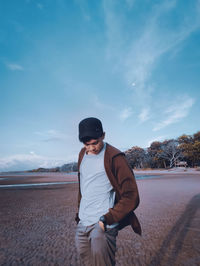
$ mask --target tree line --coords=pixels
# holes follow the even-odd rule
[[[132,168],[171,168],[175,166],[179,163],[183,163],[189,167],[195,167],[200,166],[200,130],[198,132],[192,135],[185,135],[185,134],[181,136],[176,139],[172,139],[166,140],[162,142],[158,141],[155,141],[151,143],[150,147],[144,149],[140,147],[135,146],[125,152],[127,158]]]

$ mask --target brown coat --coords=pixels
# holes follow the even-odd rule
[[[105,152],[104,161],[105,170],[110,182],[113,187],[116,194],[115,204],[113,208],[110,208],[108,212],[104,215],[106,219],[107,224],[110,225],[114,223],[119,222],[119,230],[130,224],[135,232],[141,235],[141,227],[139,222],[133,210],[135,210],[139,204],[139,197],[138,190],[134,175],[132,170],[129,166],[125,157],[125,154],[109,144],[107,144]],[[85,153],[85,147],[79,152],[78,167],[79,188],[78,197],[78,210],[80,203],[81,198],[80,185],[80,165],[82,160]],[[77,213],[76,221],[78,222],[79,218]]]

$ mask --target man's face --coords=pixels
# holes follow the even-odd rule
[[[86,153],[89,154],[95,154],[95,155],[99,153],[102,149],[104,145],[103,140],[105,136],[104,134],[103,136],[97,139],[92,139],[89,141],[85,143],[84,144],[84,145],[86,149]]]

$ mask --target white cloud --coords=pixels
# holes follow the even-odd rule
[[[155,16],[144,31],[141,37],[136,41],[134,40],[131,50],[127,56],[125,64],[126,66],[126,72],[125,76],[128,84],[131,84],[131,81],[134,79],[137,85],[137,86],[133,88],[134,96],[137,96],[138,100],[142,103],[151,100],[152,86],[149,82],[150,82],[151,75],[156,66],[156,64],[162,55],[167,52],[174,48],[182,42],[193,32],[199,27],[199,23],[188,23],[188,25],[180,26],[178,30],[176,29],[169,32],[165,32],[165,30],[161,30],[158,25],[159,19],[155,21]]]
[[[122,12],[119,16],[114,10],[114,2],[109,0],[104,0],[103,3],[103,7],[105,19],[106,31],[107,41],[108,39],[107,46],[107,51],[106,49],[107,54],[107,58],[115,58],[116,60],[120,60],[121,54],[121,52],[119,54],[119,50],[124,51],[120,49],[122,46],[123,40],[122,35],[123,37],[123,31],[120,18],[122,17]],[[114,70],[118,67],[117,64],[113,65]]]
[[[129,8],[132,8],[135,2],[135,0],[126,0],[126,4],[127,4]]]
[[[148,141],[147,145],[149,145],[146,147],[150,147],[151,143],[155,142],[156,141],[163,141],[168,138],[166,137],[168,136],[158,136]]]
[[[61,159],[49,157],[47,157],[35,154],[35,152],[30,152],[30,154],[16,154],[11,156],[3,157],[5,158],[0,158],[0,171],[18,171],[29,170],[38,168],[42,167],[43,168],[50,168],[54,167],[61,166],[65,163],[76,161],[77,157],[77,153],[76,155],[72,155],[65,159]]]
[[[8,69],[12,70],[13,71],[23,71],[24,69],[21,65],[13,63],[7,63],[6,65]]]
[[[149,109],[146,108],[145,107],[139,115],[139,118],[141,122],[145,122],[146,121],[150,118],[149,115]]]
[[[131,107],[127,107],[125,108],[120,112],[120,116],[119,116],[121,121],[124,121],[130,117],[133,113],[132,108]]]
[[[109,105],[101,101],[97,95],[94,95],[91,99],[92,104],[96,107],[103,110],[107,109],[105,110],[115,111],[115,109],[110,103]]]
[[[43,5],[40,3],[38,3],[37,6],[39,9],[43,9]]]
[[[81,0],[74,0],[74,1],[79,7],[82,13],[83,17],[86,21],[90,21],[91,20],[91,16],[90,14],[91,12],[87,1]]]
[[[146,19],[146,23],[144,23],[140,30],[141,34],[139,36],[134,34],[128,34],[128,33],[125,27],[128,17],[119,13],[114,1],[109,1],[105,0],[103,3],[105,18],[107,29],[108,43],[107,45],[109,57],[114,60],[115,69],[124,75],[125,81],[132,89],[134,98],[138,106],[139,105],[144,106],[144,103],[151,103],[152,99],[152,92],[155,90],[151,80],[151,75],[164,54],[170,51],[172,53],[179,46],[194,32],[199,29],[200,25],[199,1],[196,9],[195,7],[196,3],[189,5],[190,1],[184,8],[180,8],[181,1],[161,1],[152,6],[153,8],[149,10]],[[175,26],[170,25],[166,27],[163,27],[163,21],[168,21],[169,15],[174,14],[174,10],[178,10],[180,16],[177,19]],[[131,5],[135,1],[127,0],[126,3]],[[188,13],[188,8],[192,9]],[[132,22],[134,25],[134,18]]]
[[[167,108],[164,114],[164,115],[168,117],[166,118],[155,126],[153,129],[153,131],[157,131],[166,127],[170,125],[180,121],[187,116],[189,112],[195,101],[195,100],[191,98],[183,99],[180,97],[175,104],[174,104]]]
[[[43,131],[38,131],[34,133],[37,135],[43,137],[43,141],[47,142],[52,141],[62,141],[67,139],[68,137],[69,136],[65,134],[53,129],[49,129],[51,130]]]

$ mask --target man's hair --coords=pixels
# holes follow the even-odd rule
[[[80,142],[84,143],[84,144],[89,141],[93,139],[97,139],[103,136],[103,133],[102,136],[98,137],[92,137],[86,136],[82,138],[80,138]]]

